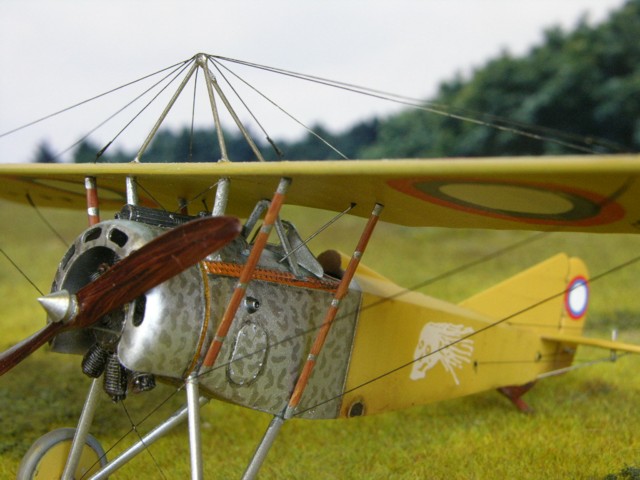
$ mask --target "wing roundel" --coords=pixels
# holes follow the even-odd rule
[[[107,208],[120,208],[125,202],[125,177],[134,177],[138,183],[141,203],[175,211],[184,201],[211,205],[215,183],[224,176],[231,179],[230,213],[245,217],[258,199],[268,198],[282,176],[292,177],[293,183],[287,198],[290,204],[341,212],[352,203],[358,204],[350,213],[366,217],[372,204],[381,203],[385,205],[384,221],[412,226],[632,233],[640,231],[640,187],[635,179],[640,173],[640,155],[635,155],[540,157],[514,157],[479,159],[360,160],[352,161],[243,163],[239,162],[156,164],[152,163],[100,164],[22,165],[0,164],[0,198],[20,202],[30,202],[43,206],[85,209],[84,177],[91,176],[98,178],[101,205]]]

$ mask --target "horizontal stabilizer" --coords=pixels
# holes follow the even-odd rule
[[[583,337],[584,336],[557,334],[545,334],[541,337],[545,340],[580,345],[591,346],[616,351],[622,351],[632,353],[640,354],[640,345],[631,344],[615,341]]]

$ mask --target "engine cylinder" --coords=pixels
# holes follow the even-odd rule
[[[206,296],[207,281],[200,265],[195,265],[147,292],[142,296],[119,310],[112,312],[91,328],[66,332],[59,335],[52,342],[53,350],[58,352],[84,354],[96,343],[107,346],[115,352],[121,364],[129,370],[181,379],[197,357],[202,342],[200,337],[206,334]],[[108,220],[89,228],[76,239],[60,263],[53,283],[52,292],[64,289],[74,293],[93,280],[113,264],[141,247],[165,231],[161,228],[127,220]]]

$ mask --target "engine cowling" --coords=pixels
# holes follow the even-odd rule
[[[58,352],[84,354],[96,343],[113,352],[124,367],[134,372],[146,372],[168,377],[181,378],[194,365],[206,334],[207,277],[200,265],[196,265],[150,290],[146,294],[119,310],[108,315],[92,328],[67,332],[57,336],[52,343],[53,350]],[[114,263],[128,255],[165,231],[161,228],[138,222],[117,219],[103,222],[86,230],[74,241],[58,267],[51,291],[64,289],[74,293]]]

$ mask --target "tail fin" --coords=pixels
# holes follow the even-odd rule
[[[559,371],[571,365],[576,348],[557,350],[561,345],[567,343],[563,337],[581,338],[589,297],[588,273],[585,264],[579,259],[569,257],[565,254],[559,254],[520,273],[462,302],[461,306],[474,310],[498,321],[537,330],[541,337],[547,340],[548,354],[558,355],[550,365],[549,371]],[[536,382],[531,382],[524,385],[505,386],[497,390],[503,394],[522,412],[530,412],[534,410],[521,398]]]
[[[476,311],[496,320],[536,329],[542,334],[546,333],[580,335],[584,326],[589,297],[588,273],[585,264],[578,258],[571,258],[564,254],[559,254],[520,273],[464,301],[460,305]]]

